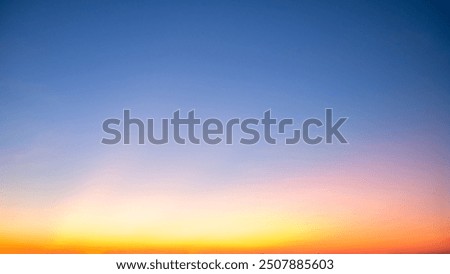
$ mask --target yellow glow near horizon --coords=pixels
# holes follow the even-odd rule
[[[86,184],[86,188],[56,207],[43,212],[36,208],[23,208],[1,213],[2,219],[15,216],[14,222],[6,223],[0,231],[2,245],[0,252],[38,252],[101,253],[144,252],[182,253],[203,252],[211,253],[282,252],[414,252],[445,249],[448,244],[444,238],[446,225],[439,213],[433,213],[433,208],[415,207],[425,198],[413,194],[368,192],[340,182],[338,188],[328,184],[324,191],[325,178],[310,178],[313,187],[303,188],[292,182],[242,186],[238,188],[225,188],[207,193],[191,191],[179,191],[171,189],[143,189],[139,191],[108,185],[105,181],[92,184]],[[409,233],[421,236],[412,238]]]

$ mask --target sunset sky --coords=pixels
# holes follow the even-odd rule
[[[0,253],[450,253],[450,6],[442,1],[287,1],[67,1],[1,1],[0,10]],[[102,145],[102,122],[111,117],[120,118],[124,109],[130,109],[133,116],[143,119],[169,117],[178,109],[184,117],[192,108],[201,119],[213,117],[226,121],[231,118],[261,117],[268,108],[276,118],[293,118],[300,122],[310,117],[324,118],[324,108],[333,108],[335,117],[350,117],[342,129],[349,144],[292,145],[259,143],[255,145],[179,145],[172,142],[163,146],[130,144]]]

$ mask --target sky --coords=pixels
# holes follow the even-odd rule
[[[0,253],[450,253],[450,114],[450,6],[441,1],[204,1],[0,1],[0,230]],[[349,144],[292,145],[259,143],[255,145],[179,145],[172,142],[166,145],[102,145],[102,122],[109,118],[121,118],[124,109],[129,109],[135,118],[168,118],[178,109],[184,117],[192,109],[202,119],[213,117],[221,119],[259,117],[269,108],[275,118],[292,118],[300,122],[310,117],[324,118],[325,108],[333,108],[335,117],[349,117],[342,130]]]

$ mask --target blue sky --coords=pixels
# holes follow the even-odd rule
[[[450,174],[450,114],[450,8],[442,1],[0,1],[0,193],[0,220],[8,220],[0,225],[0,253],[205,252],[306,253],[361,252],[449,252]],[[102,145],[102,122],[109,118],[121,118],[123,109],[130,109],[133,116],[143,119],[169,117],[179,108],[183,116],[194,108],[199,118],[259,118],[270,108],[275,118],[293,117],[298,123],[309,117],[324,119],[324,108],[333,108],[335,117],[350,117],[341,131],[350,144],[288,145],[176,145]]]
[[[0,34],[0,108],[2,133],[0,137],[5,162],[10,162],[11,156],[42,147],[44,151],[19,164],[34,167],[21,175],[36,180],[37,173],[49,182],[49,169],[58,178],[65,178],[66,174],[78,174],[73,167],[82,170],[100,159],[132,152],[141,164],[137,169],[143,169],[147,161],[166,169],[171,161],[182,163],[191,157],[199,157],[193,162],[204,164],[215,158],[210,170],[218,172],[201,179],[205,181],[228,173],[214,165],[224,165],[233,170],[258,170],[280,165],[276,172],[283,173],[282,165],[305,171],[324,163],[332,166],[343,157],[357,158],[367,154],[373,145],[383,144],[390,148],[402,144],[416,143],[415,152],[397,152],[398,159],[409,155],[427,157],[441,166],[448,161],[450,44],[448,6],[441,2],[395,1],[370,2],[348,1],[337,4],[331,1],[139,1],[131,3],[120,1],[67,2],[53,1],[37,2],[3,1],[1,5]],[[277,118],[290,117],[302,120],[311,116],[323,117],[325,107],[334,107],[336,115],[351,117],[344,131],[352,146],[334,146],[274,148],[263,144],[254,148],[234,147],[230,148],[195,148],[170,145],[163,148],[147,147],[105,147],[100,145],[102,120],[112,117],[121,117],[123,108],[129,108],[136,117],[169,117],[177,108],[186,112],[194,108],[201,118],[212,116],[221,118],[259,116],[269,108]],[[14,168],[4,171],[11,177],[18,176]],[[216,149],[227,151],[217,160]],[[35,161],[36,156],[42,159],[41,168]],[[239,163],[230,159],[244,159]]]

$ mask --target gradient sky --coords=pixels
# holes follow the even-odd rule
[[[436,1],[232,1],[0,1],[0,230],[0,253],[207,252],[357,253],[416,252],[450,252],[450,28],[450,9],[447,3]],[[184,116],[192,108],[200,118],[261,117],[268,108],[276,118],[292,117],[298,121],[311,117],[323,118],[327,107],[334,108],[334,115],[350,117],[342,130],[350,144],[274,146],[261,143],[253,146],[227,145],[102,145],[102,121],[111,117],[121,118],[123,109],[130,109],[133,116],[144,119],[168,117],[179,108]]]

